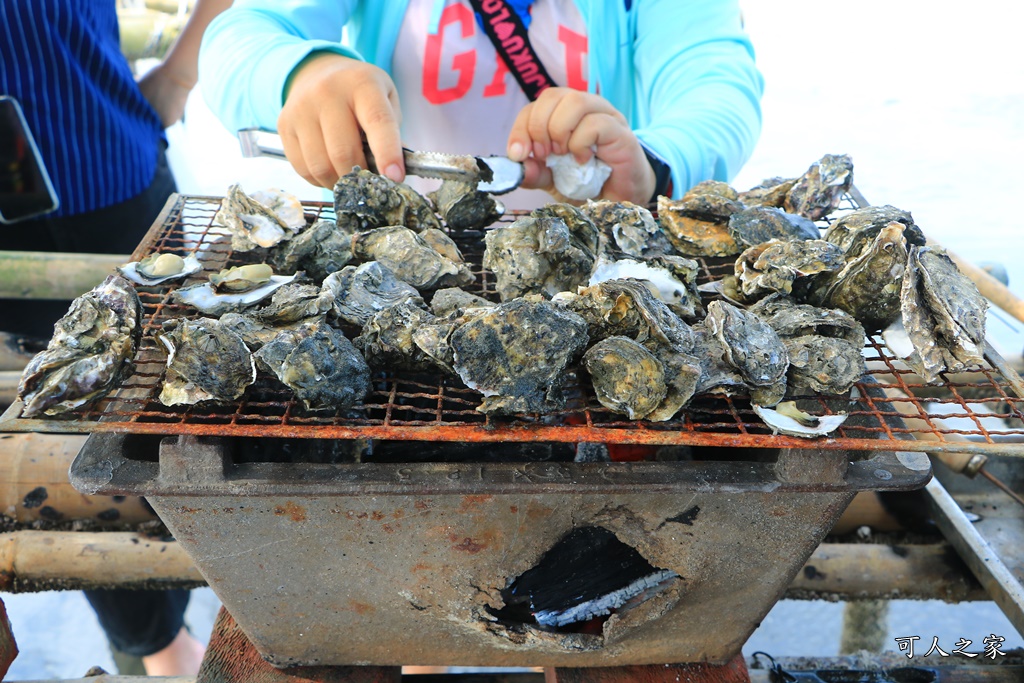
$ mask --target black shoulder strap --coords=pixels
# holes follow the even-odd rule
[[[517,14],[504,0],[469,0],[475,11],[480,15],[485,31],[509,69],[525,93],[531,101],[535,100],[544,89],[555,85],[530,43],[526,28]]]

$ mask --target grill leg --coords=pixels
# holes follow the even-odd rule
[[[225,609],[221,607],[215,622],[207,650],[195,683],[399,683],[401,679],[401,667],[343,666],[322,666],[277,668],[265,661]]]
[[[557,668],[545,670],[545,683],[675,683],[682,681],[689,683],[750,683],[750,678],[743,655],[738,655],[726,665],[716,665],[701,663],[582,668]]]

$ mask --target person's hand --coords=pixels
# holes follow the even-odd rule
[[[374,65],[332,53],[317,53],[301,63],[291,77],[284,106],[278,120],[278,131],[282,139],[285,155],[297,172],[309,182],[331,189],[340,176],[350,172],[355,164],[367,169],[362,139],[366,139],[380,173],[397,182],[404,180],[404,164],[399,130],[400,115],[397,91],[389,74]]]
[[[188,79],[179,74],[175,74],[169,65],[163,63],[148,71],[138,82],[139,88],[145,98],[157,113],[164,128],[171,126],[182,118],[189,93],[195,84],[195,78]]]
[[[572,153],[578,163],[584,163],[594,156],[610,166],[612,171],[600,194],[600,198],[616,201],[629,201],[646,206],[654,192],[656,178],[642,148],[624,116],[601,96],[562,87],[552,87],[543,91],[537,99],[524,107],[517,117],[508,140],[508,157],[523,162],[525,167],[523,187],[544,189],[555,194],[550,170],[545,166],[548,155]]]

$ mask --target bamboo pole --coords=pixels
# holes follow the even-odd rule
[[[7,332],[0,331],[0,371],[16,371],[21,372],[31,359],[34,354],[25,350],[22,346],[22,342],[18,336]]]
[[[42,520],[51,521],[90,520],[99,526],[114,525],[133,525],[157,519],[156,515],[137,496],[104,496],[83,494],[74,489],[68,481],[68,469],[86,440],[87,435],[24,434],[0,434],[0,512],[20,523]]]
[[[9,405],[16,399],[18,386],[22,372],[14,370],[4,370],[0,372],[0,405]]]
[[[176,542],[159,540],[134,532],[86,532],[21,530],[0,534],[0,590],[9,591],[28,585],[37,590],[52,590],[55,586],[63,589],[143,586],[154,587],[167,583],[202,583],[204,579],[185,552]]]
[[[116,266],[124,264],[129,260],[128,256],[105,254],[78,254],[18,251],[0,251],[0,298],[19,298],[69,300],[74,299],[103,281],[109,275],[113,273]]]

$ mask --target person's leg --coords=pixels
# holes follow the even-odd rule
[[[115,589],[111,590],[88,590],[84,592],[110,642],[112,648],[124,654],[141,658],[148,675],[195,675],[205,648],[184,628],[184,615],[189,599],[189,591],[183,589],[161,590],[136,590]]]

